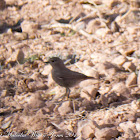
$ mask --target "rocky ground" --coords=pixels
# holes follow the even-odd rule
[[[140,1],[138,0],[56,0],[1,0],[0,3],[0,90],[0,128],[1,140],[30,140],[34,139],[41,140],[73,140],[71,139],[80,140],[139,140],[140,138]],[[51,77],[51,65],[43,63],[53,56],[58,56],[65,61],[67,67],[73,70],[95,77],[95,79],[82,81],[79,85],[72,88],[69,100],[60,98],[65,94],[65,89],[54,82]]]

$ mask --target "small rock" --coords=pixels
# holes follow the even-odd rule
[[[4,0],[0,0],[0,10],[3,10],[6,6],[6,2]]]
[[[98,104],[99,104],[99,103],[103,105],[105,107],[109,106],[108,105],[108,99],[105,95],[101,95],[98,101],[97,100]]]
[[[19,32],[15,32],[14,35],[15,39],[18,41],[26,40],[28,38],[28,34],[24,32],[20,33]]]
[[[77,135],[77,136],[81,136],[83,140],[84,139],[93,138],[94,136],[95,130],[95,126],[91,120],[82,120],[78,122]]]
[[[131,72],[136,70],[136,66],[131,62],[125,62],[123,65],[123,68],[124,66],[125,70],[129,70]]]
[[[11,120],[7,122],[0,127],[3,129],[7,129],[11,124]]]
[[[113,21],[110,26],[110,30],[113,32],[119,32],[120,31],[120,27],[116,21]]]
[[[131,121],[125,121],[127,122],[123,122],[119,124],[119,127],[123,130],[121,132],[129,133],[129,129],[131,128],[132,130],[136,132],[136,124]]]
[[[48,86],[42,82],[40,81],[32,81],[34,82],[30,82],[28,85],[28,88],[32,91],[40,90],[44,90],[48,89]]]
[[[119,82],[119,83],[114,84],[112,90],[113,91],[120,94],[125,95],[129,95],[130,94],[129,90],[123,82]]]
[[[15,61],[19,61],[17,62],[22,63],[24,62],[24,52],[20,49],[19,49],[15,51],[7,61],[7,63]]]
[[[140,118],[138,118],[136,122],[136,128],[139,133],[140,133]]]
[[[101,28],[97,30],[96,30],[95,34],[100,37],[104,38],[109,32],[109,30],[105,28]]]
[[[98,28],[101,26],[101,22],[98,20],[95,19],[90,21],[89,22],[87,25],[86,31],[89,33],[93,34],[96,30]]]
[[[117,102],[118,98],[119,98],[116,93],[113,92],[107,95],[109,105],[111,103]]]
[[[92,100],[90,101],[85,98],[82,100],[81,107],[80,106],[79,111],[88,110],[90,111],[95,109],[97,106],[94,105],[96,104],[95,101]]]
[[[71,106],[71,102],[70,101],[66,101],[62,103],[62,104],[58,109],[59,112],[61,116],[65,115],[71,112],[72,112]]]
[[[17,60],[19,63],[23,63],[24,61],[24,53],[21,49],[16,52],[17,54]]]
[[[91,54],[91,59],[92,57],[91,62],[94,64],[98,63],[102,63],[106,62],[106,61],[108,57],[104,52],[104,54],[102,53],[97,53],[95,52]]]
[[[89,70],[86,70],[84,74],[88,76],[94,77],[95,79],[99,79],[99,73],[96,71],[92,69],[87,69]]]
[[[40,94],[36,93],[37,94],[34,94],[31,96],[29,101],[28,104],[30,107],[35,109],[36,108],[41,108],[45,106],[46,105],[42,98]]]
[[[115,49],[123,55],[126,56],[128,56],[135,52],[136,51],[132,48],[129,48],[129,46],[126,50],[126,48],[118,47]]]
[[[18,75],[18,69],[15,67],[13,67],[9,69],[8,72],[14,75]]]
[[[45,65],[45,66],[42,72],[40,73],[43,75],[49,75],[52,69],[51,65]]]
[[[1,97],[5,97],[9,95],[8,94],[7,90],[2,90],[1,93]]]
[[[138,86],[140,89],[140,70],[139,69],[137,80]]]
[[[48,76],[48,85],[49,87],[55,84],[54,80],[52,78],[51,72]]]
[[[11,140],[9,136],[1,136],[1,140]]]
[[[110,140],[112,138],[116,138],[118,134],[118,131],[116,127],[111,127],[113,128],[109,128],[97,129],[95,131],[95,135],[97,139],[105,138],[103,139],[107,140]]]
[[[126,81],[126,86],[128,87],[134,85],[138,84],[137,83],[137,77],[135,73],[133,73],[135,72],[131,73],[128,77]]]
[[[83,64],[84,62],[84,66],[88,66],[92,67],[93,65],[93,63],[92,62],[88,60],[84,60]]]
[[[87,125],[83,127],[81,131],[82,137],[82,138],[86,139],[89,138],[93,138],[94,137],[94,133],[95,131],[91,126]]]
[[[135,33],[139,32],[140,28],[139,26],[133,26],[135,25],[127,27],[127,29],[126,29],[129,33],[130,34],[137,34]]]
[[[116,72],[120,69],[118,67],[109,62],[106,62],[98,64],[97,63],[96,67],[99,73],[100,74],[105,75],[110,77],[114,75],[115,73],[116,75]]]
[[[65,92],[65,88],[59,86],[55,86],[52,90],[51,88],[47,90],[47,92],[46,96],[49,97],[50,97],[54,96],[54,100],[57,100],[63,96],[64,96]]]
[[[95,79],[91,80],[93,79],[86,79],[88,80],[84,80],[79,83],[79,85],[81,88],[86,87],[92,85],[98,84],[100,82],[97,80],[93,80]]]
[[[29,77],[34,80],[39,80],[40,74],[39,72],[35,72]]]
[[[85,22],[80,22],[75,25],[76,30],[85,29],[86,25]]]
[[[0,91],[6,87],[6,85],[7,81],[5,79],[1,79],[0,82]]]
[[[22,31],[28,33],[35,33],[37,30],[39,26],[37,23],[30,21],[28,21],[24,20],[21,24]]]
[[[117,57],[111,62],[120,66],[121,66],[127,61],[126,57],[125,57],[121,55]]]
[[[80,93],[80,96],[83,98],[85,98],[90,101],[91,99],[95,99],[98,89],[97,86],[93,85],[88,86],[84,87]]]
[[[102,0],[102,3],[106,5],[110,8],[112,8],[116,5],[120,3],[119,2],[118,0]]]
[[[12,5],[10,6],[17,5],[18,1],[19,0],[5,0],[7,5]]]

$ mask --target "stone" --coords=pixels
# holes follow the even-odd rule
[[[103,139],[107,140],[110,140],[112,138],[116,138],[118,134],[118,131],[116,127],[107,128],[109,127],[101,129],[95,129],[95,135],[97,139],[105,138]]]
[[[86,31],[89,33],[93,34],[96,30],[96,29],[100,27],[101,23],[99,20],[94,19],[94,20],[89,21],[89,23],[87,25]]]
[[[135,72],[131,73],[128,77],[126,81],[126,86],[129,87],[137,84],[137,77],[135,73],[133,73]]]
[[[119,83],[114,84],[112,90],[113,91],[114,91],[121,94],[128,94],[129,92],[128,88],[126,86],[123,82],[119,82]]]
[[[24,52],[20,49],[19,49],[14,52],[13,53],[9,59],[8,58],[7,63],[15,61],[19,61],[17,62],[22,63],[24,62]]]
[[[3,124],[2,124],[1,128],[4,129],[8,129],[6,128],[10,127],[11,124],[11,120],[9,120],[9,121]]]
[[[85,29],[86,25],[85,22],[78,22],[75,26],[76,30],[78,30],[83,29],[81,30]]]
[[[139,69],[137,80],[138,86],[140,89],[140,70]]]
[[[125,62],[123,65],[123,66],[125,69],[126,70],[130,71],[131,72],[136,70],[136,65],[135,67],[134,63],[130,62]]]
[[[126,57],[125,57],[121,55],[117,57],[111,62],[117,65],[121,66],[127,61]]]
[[[21,33],[17,32],[13,34],[15,35],[14,36],[17,41],[27,40],[26,39],[28,38],[28,34],[24,32]]]
[[[96,64],[97,71],[98,69],[99,74],[109,76],[110,77],[114,75],[115,73],[116,75],[116,72],[120,69],[118,67],[113,64],[109,62],[103,62],[105,63],[101,63],[97,65]]]
[[[140,133],[140,118],[138,118],[136,122],[136,128],[139,133]]]
[[[94,64],[98,63],[96,64],[101,63],[107,62],[106,61],[108,57],[104,52],[104,54],[102,53],[93,52],[91,55],[91,62]]]
[[[83,64],[85,65],[83,66],[88,66],[93,67],[94,66],[92,62],[88,60],[84,60]]]
[[[135,33],[139,32],[140,28],[139,26],[133,26],[135,25],[131,26],[128,26],[126,30],[127,30],[129,34],[137,34]]]
[[[86,70],[84,74],[88,76],[94,77],[95,79],[99,79],[99,73],[96,71],[92,69],[87,69],[89,70]]]
[[[109,106],[108,105],[108,99],[105,95],[101,95],[98,101],[97,100],[98,103],[103,105],[105,107]]]
[[[119,124],[119,127],[122,129],[121,132],[129,133],[129,129],[132,129],[135,133],[136,131],[136,124],[131,121],[125,121],[127,122],[123,122]]]
[[[104,38],[109,32],[109,29],[104,28],[100,28],[96,30],[95,34],[100,37]]]
[[[4,0],[0,0],[0,10],[3,10],[6,6],[6,2]]]
[[[39,72],[35,72],[29,77],[34,80],[39,81],[40,73]]]
[[[23,63],[24,59],[24,52],[20,49],[15,52],[16,53],[15,56],[16,54],[16,59],[19,63]]]
[[[85,98],[90,101],[91,99],[95,99],[98,89],[97,86],[93,85],[89,85],[91,86],[85,86],[80,93],[80,96],[83,98]]]
[[[89,138],[93,138],[94,136],[94,130],[91,126],[87,125],[83,127],[81,131],[82,137],[82,138],[86,139]]]
[[[45,66],[42,72],[41,73],[42,75],[46,75],[45,76],[50,74],[51,73],[51,69],[52,69],[51,65],[45,65]]]
[[[41,108],[45,106],[45,104],[46,106],[45,101],[44,102],[40,94],[38,93],[35,94],[33,94],[30,98],[30,99],[28,103],[29,106],[34,109],[39,108]]]
[[[12,5],[17,5],[18,1],[19,0],[5,0],[6,4],[9,5],[14,6]]]
[[[78,122],[77,135],[77,136],[81,136],[82,140],[83,139],[93,138],[95,135],[94,136],[95,130],[95,126],[91,120],[82,120]]]
[[[96,80],[92,79],[86,79],[88,80],[84,80],[79,83],[79,85],[81,88],[93,85],[99,83],[99,81],[95,79]]]
[[[67,101],[63,102],[61,106],[58,108],[58,112],[59,112],[61,116],[65,115],[71,112],[72,112],[71,103],[70,101]]]
[[[52,77],[51,72],[48,76],[48,85],[49,87],[55,84],[56,84]]]
[[[106,5],[110,8],[112,8],[120,2],[117,0],[102,0],[102,3]]]
[[[32,21],[30,21],[24,20],[21,24],[22,32],[29,33],[30,34],[31,32],[31,34],[36,32],[39,26],[38,24]]]
[[[48,89],[48,86],[44,83],[40,81],[32,81],[34,82],[30,82],[28,85],[28,88],[32,91],[40,90],[44,90]]]
[[[10,137],[8,136],[1,136],[1,140],[10,140]]]

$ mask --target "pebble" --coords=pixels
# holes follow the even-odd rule
[[[71,103],[70,101],[67,101],[63,102],[61,106],[58,108],[58,112],[59,112],[61,116],[65,115],[71,112],[72,112]]]
[[[126,81],[126,86],[129,87],[137,84],[137,77],[135,73],[133,73],[135,72],[131,73],[128,77]]]
[[[112,128],[105,127],[107,128],[99,129],[95,129],[95,135],[97,139],[101,139],[104,138],[105,140],[109,140],[116,137],[118,134],[119,133],[116,127],[110,127]]]

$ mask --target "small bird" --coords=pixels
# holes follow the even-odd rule
[[[78,72],[73,71],[67,68],[64,64],[62,60],[58,57],[53,57],[51,58],[50,58],[48,62],[50,63],[52,67],[52,71],[51,72],[53,80],[59,85],[66,88],[66,92],[67,98],[69,98],[70,90],[69,88],[74,86],[83,80],[90,79],[94,79],[94,77],[90,77]]]

